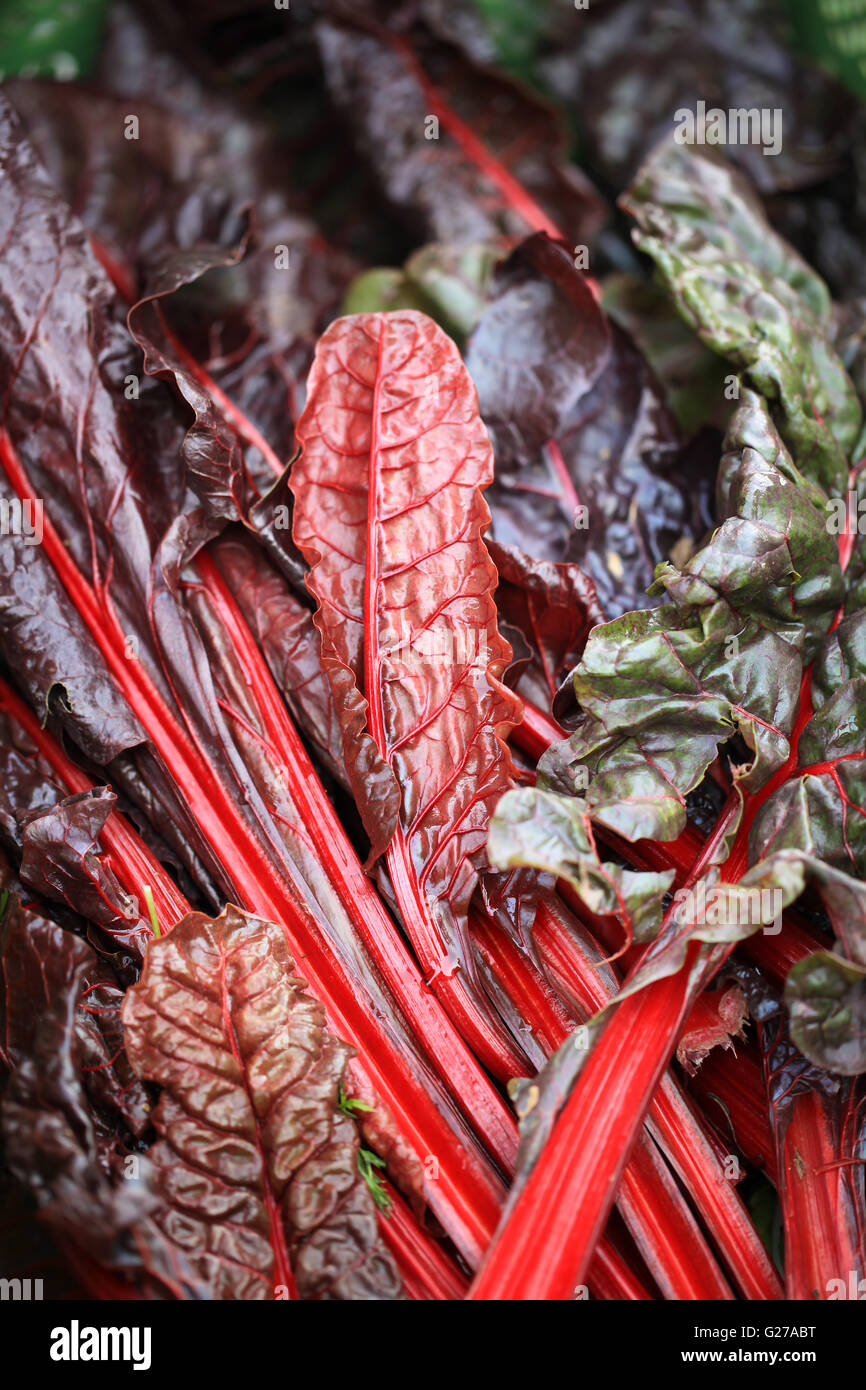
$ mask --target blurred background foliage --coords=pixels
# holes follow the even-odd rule
[[[70,80],[87,75],[97,57],[108,0],[0,0],[0,70],[4,76],[48,76],[63,80]]]
[[[3,75],[52,76],[62,81],[87,76],[95,60],[109,0],[0,0],[0,71]],[[828,69],[862,97],[866,98],[866,0],[787,0],[783,10],[772,0],[767,0],[767,21],[793,48]],[[557,13],[570,6],[570,0],[459,0],[449,8],[471,11],[483,26],[499,65],[510,73],[543,89],[545,84],[540,65],[551,34],[556,30]],[[261,0],[262,8],[272,8],[272,0]]]

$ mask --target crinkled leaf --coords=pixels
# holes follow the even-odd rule
[[[724,882],[719,868],[714,866],[705,874],[694,891],[676,895],[659,933],[619,994],[619,999],[638,992],[653,982],[677,973],[685,966],[690,947],[698,941],[701,949],[693,953],[689,968],[690,987],[698,987],[725,958],[725,948],[752,935],[764,926],[776,933],[779,926],[779,913],[799,896],[806,882],[802,865],[779,856],[761,862],[745,872],[735,885]]]
[[[778,407],[781,434],[803,475],[834,495],[844,492],[848,459],[860,429],[862,411],[853,386],[831,342],[829,293],[821,280],[768,225],[757,197],[738,173],[712,150],[679,145],[670,138],[662,143],[642,168],[621,203],[637,219],[636,243],[654,260],[665,285],[686,320],[704,341],[739,367],[750,384]]]
[[[578,799],[527,787],[510,791],[500,799],[492,819],[488,839],[488,856],[495,867],[508,870],[524,865],[567,879],[590,911],[602,915],[614,915],[620,921],[628,940],[644,941],[653,938],[661,920],[663,899],[675,879],[673,870],[661,873],[633,872],[611,862],[602,862],[597,852],[588,808]]]
[[[755,757],[749,767],[739,769],[739,786],[750,791],[762,785],[786,760],[799,697],[803,653],[810,655],[830,623],[843,591],[834,538],[827,532],[821,494],[800,477],[778,436],[761,397],[745,390],[730,429],[720,473],[720,508],[725,519],[706,544],[678,571],[669,565],[659,567],[657,585],[673,601],[656,610],[632,613],[592,632],[573,680],[582,723],[568,745],[555,747],[543,760],[542,772],[555,786],[569,786],[576,766],[587,767],[593,776],[586,800],[592,817],[628,838],[673,839],[685,825],[685,796],[700,783],[719,746],[739,730]]]
[[[68,906],[85,919],[97,925],[102,934],[136,961],[140,961],[152,936],[143,900],[137,902],[124,892],[109,864],[104,861],[99,843],[99,836],[116,803],[116,798],[109,788],[104,787],[64,798],[55,805],[37,812],[29,817],[22,829],[22,858],[20,871],[23,882],[49,900]]]
[[[375,1205],[357,1166],[359,1141],[354,1122],[339,1109],[339,1089],[350,1050],[326,1031],[324,1007],[307,995],[290,958],[282,929],[228,906],[216,920],[193,912],[150,948],[141,981],[127,995],[123,1014],[128,1053],[137,1072],[164,1087],[153,1121],[161,1138],[151,1153],[170,1212],[157,1218],[199,1271],[216,1298],[269,1299],[293,1277],[301,1298],[399,1298],[400,1278],[379,1237]]]
[[[493,459],[471,382],[454,345],[430,319],[409,310],[389,315],[364,315],[338,320],[320,340],[298,435],[303,449],[290,474],[295,497],[294,537],[312,568],[307,584],[319,605],[316,622],[322,637],[322,658],[342,726],[344,759],[375,858],[392,845],[389,867],[406,925],[422,933],[424,965],[451,974],[460,962],[467,989],[473,976],[465,922],[491,809],[510,781],[511,763],[501,738],[519,717],[519,702],[500,682],[511,653],[497,629],[494,597],[496,573],[481,537],[490,517],[479,491],[491,481]]]
[[[673,601],[654,611],[630,614],[592,632],[573,680],[580,721],[570,742],[552,748],[539,765],[542,781],[565,793],[586,790],[585,800],[562,796],[559,816],[602,824],[631,840],[673,838],[685,825],[685,797],[699,785],[722,743],[738,731],[754,757],[735,771],[736,786],[749,793],[759,789],[790,757],[789,739],[798,710],[803,656],[815,658],[815,717],[800,739],[801,758],[813,763],[830,739],[843,739],[842,753],[858,745],[858,724],[833,720],[834,679],[853,677],[858,634],[843,626],[824,639],[843,594],[836,542],[826,526],[826,497],[798,474],[760,397],[745,389],[730,429],[719,478],[720,527],[682,569],[659,566],[657,585]],[[826,828],[823,844],[809,834],[808,815],[789,816],[789,830],[781,834],[779,818],[821,784],[809,775],[786,782],[759,811],[752,829],[751,866],[736,885],[721,881],[718,866],[703,876],[709,905],[690,896],[675,902],[663,929],[627,986],[628,994],[683,967],[690,942],[704,943],[691,963],[696,981],[716,950],[777,921],[779,912],[803,891],[811,856],[842,857],[849,806],[815,820]],[[571,858],[592,866],[582,838],[571,830],[547,867]],[[826,776],[839,807],[834,764]],[[829,712],[820,731],[813,728],[827,706]]]
[[[471,384],[452,344],[425,316],[406,311],[339,320],[321,339],[300,434],[303,449],[290,477],[295,496],[295,538],[311,565],[309,586],[318,603],[324,662],[341,716],[347,766],[376,854],[385,848],[399,819],[433,850],[465,860],[475,820],[508,777],[508,760],[496,732],[517,716],[518,706],[495,682],[509,655],[497,632],[492,593],[496,575],[480,536],[488,517],[479,490],[489,482],[493,464]],[[461,822],[462,849],[452,842],[446,823],[437,833],[439,791],[447,792],[452,815]],[[421,683],[419,660],[434,655],[436,682],[431,689],[427,666]],[[449,746],[448,764],[439,769],[432,760],[440,741]],[[422,787],[421,772],[445,780]],[[451,786],[455,764],[462,774],[460,786]],[[424,494],[416,496],[418,475],[424,476]]]

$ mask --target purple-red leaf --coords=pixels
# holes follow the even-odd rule
[[[156,1225],[153,1216],[161,1201],[153,1188],[151,1163],[126,1145],[126,1127],[141,1135],[149,1123],[147,1093],[130,1070],[122,1045],[116,988],[86,942],[19,904],[14,896],[0,929],[0,1061],[13,1069],[3,1096],[2,1131],[5,1158],[11,1172],[36,1197],[41,1219],[56,1236],[102,1268],[134,1277],[144,1298],[199,1297],[199,1288],[183,1253]]]
[[[124,892],[111,869],[100,856],[99,836],[116,803],[116,798],[109,788],[103,787],[65,798],[29,817],[22,829],[21,880],[48,899],[70,907],[87,920],[97,924],[105,936],[139,962],[153,933],[143,917],[143,906]]]
[[[478,241],[542,230],[590,243],[605,217],[605,205],[583,173],[565,162],[565,135],[554,111],[536,96],[490,68],[477,64],[418,22],[401,34],[368,21],[353,5],[316,26],[326,79],[333,99],[346,116],[351,136],[371,166],[388,200],[423,240]]]
[[[519,633],[527,649],[527,662],[515,685],[522,697],[545,710],[549,709],[563,679],[579,660],[591,628],[604,619],[592,580],[575,563],[563,564],[532,558],[516,546],[502,544],[488,537],[486,544],[500,576],[496,597],[501,624]]]

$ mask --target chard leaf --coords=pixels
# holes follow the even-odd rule
[[[488,854],[492,864],[504,870],[527,866],[567,879],[592,913],[617,916],[629,942],[653,939],[661,920],[663,899],[673,882],[674,872],[651,873],[630,871],[610,862],[602,862],[597,852],[589,811],[580,799],[529,788],[508,791],[498,803],[488,835]]]
[[[86,1298],[88,1294],[79,1278],[74,1275],[48,1230],[41,1221],[31,1193],[7,1171],[0,1173],[0,1224],[3,1234],[0,1243],[0,1278],[28,1278],[28,1272],[38,1265],[45,1299],[53,1301]],[[99,1296],[91,1286],[90,1297]]]
[[[347,772],[372,847],[371,860],[388,852],[388,868],[406,928],[446,1007],[469,1011],[491,1047],[500,1034],[476,981],[466,917],[493,804],[509,783],[512,763],[501,739],[520,716],[520,703],[500,682],[512,653],[496,627],[495,570],[481,538],[490,516],[479,491],[491,480],[493,460],[472,384],[453,344],[429,318],[412,311],[341,318],[320,339],[298,436],[302,450],[292,469],[295,540],[311,566],[308,585],[319,606],[315,621],[322,637],[322,659],[340,719]],[[522,1066],[510,1047],[511,1066]]]
[[[0,643],[26,697],[43,720],[50,715],[57,726],[63,728],[92,760],[103,763],[145,742],[144,730],[118,693],[71,600],[59,584],[42,547],[19,534],[9,534],[0,548]],[[0,308],[0,355],[5,369],[11,370],[14,342],[4,330]],[[2,473],[0,483],[3,502],[12,503],[16,496]]]
[[[181,1250],[157,1226],[154,1215],[161,1205],[149,1160],[139,1153],[124,1152],[123,1134],[93,1107],[121,1100],[124,1118],[134,1119],[133,1107],[137,1106],[142,1130],[148,1122],[146,1099],[122,1052],[107,1052],[112,1027],[118,1042],[116,1001],[105,998],[106,975],[86,943],[46,919],[15,906],[0,930],[0,965],[5,985],[15,984],[15,992],[4,991],[5,1015],[2,1022],[13,1070],[2,1102],[2,1133],[9,1170],[33,1193],[47,1228],[105,1268],[135,1279],[145,1297],[201,1298],[203,1288]],[[95,982],[97,1007],[111,1004],[113,1021],[104,1032],[97,1015],[82,1013]],[[91,1065],[115,1074],[92,1080]],[[124,1164],[124,1157],[135,1159],[132,1168]]]
[[[791,1037],[798,1048],[814,1063],[841,1075],[855,1075],[866,1072],[866,966],[848,960],[834,952],[824,951],[814,953],[791,968],[786,980],[785,1001],[789,1011]]]
[[[152,934],[144,917],[144,905],[134,901],[124,892],[111,869],[101,856],[99,835],[117,800],[108,787],[63,798],[55,805],[30,816],[22,829],[22,858],[20,872],[23,882],[49,900],[70,907],[82,917],[98,926],[101,935],[137,962],[141,961]]]
[[[709,485],[699,455],[684,457],[676,425],[653,374],[627,332],[608,322],[586,279],[564,246],[538,233],[524,240],[496,271],[491,303],[481,317],[466,347],[466,363],[478,387],[481,412],[494,440],[497,472],[488,497],[496,541],[517,546],[539,560],[577,562],[595,584],[604,611],[609,617],[642,603],[655,563],[690,546],[709,523]]]
[[[294,1282],[302,1299],[398,1299],[400,1278],[379,1237],[375,1204],[358,1168],[359,1138],[354,1122],[339,1109],[340,1087],[351,1049],[327,1032],[324,1008],[305,993],[304,982],[295,977],[283,930],[229,905],[216,920],[192,912],[165,937],[151,944],[140,983],[128,992],[122,1011],[128,1052],[135,1071],[164,1088],[153,1120],[160,1138],[150,1153],[169,1213],[156,1217],[185,1250],[215,1298],[271,1299]]]
[[[437,318],[430,303],[404,270],[388,267],[363,270],[351,283],[346,293],[342,306],[342,314],[347,316],[359,313],[386,312],[402,309],[412,309],[427,313]]]
[[[845,618],[827,637],[812,667],[811,696],[814,712],[804,728],[797,747],[797,765],[785,783],[761,807],[753,823],[748,846],[753,860],[771,850],[804,850],[826,864],[859,876],[866,871],[866,642],[866,614],[858,613]]]
[[[466,363],[478,392],[480,410],[493,439],[498,463],[506,467],[529,463],[550,438],[559,437],[580,402],[598,380],[611,358],[611,328],[587,281],[564,246],[540,232],[524,240],[495,272],[493,300],[480,318],[467,348]]]
[[[763,785],[788,757],[803,664],[829,626],[844,589],[834,539],[827,531],[819,492],[800,479],[760,397],[745,389],[730,428],[720,472],[719,495],[725,518],[706,544],[680,570],[660,565],[655,587],[671,600],[655,611],[631,613],[592,632],[572,682],[582,721],[568,745],[555,746],[540,765],[543,776],[560,789],[573,785],[577,767],[587,767],[592,777],[586,800],[592,817],[628,839],[673,839],[686,825],[685,796],[699,784],[722,743],[739,731],[754,755],[751,766],[739,769],[738,785],[749,792]]]
[[[685,798],[701,781],[721,745],[737,730],[754,756],[735,770],[735,786],[747,795],[761,789],[791,758],[790,738],[800,703],[803,662],[811,660],[815,713],[798,738],[799,767],[760,806],[751,828],[749,867],[737,884],[727,884],[716,867],[703,882],[712,895],[712,913],[689,900],[674,905],[664,928],[626,987],[629,994],[683,967],[690,941],[706,943],[692,964],[698,975],[714,946],[735,941],[770,923],[802,892],[809,875],[826,885],[835,866],[859,871],[864,816],[858,776],[862,753],[859,652],[863,643],[859,620],[851,617],[828,633],[844,594],[836,538],[827,530],[825,496],[797,472],[762,399],[746,388],[730,427],[719,479],[719,499],[725,520],[682,570],[660,565],[656,584],[672,601],[654,611],[630,614],[591,633],[573,681],[580,722],[569,743],[553,747],[540,763],[540,776],[562,803],[558,822],[598,823],[631,840],[673,838],[686,825]],[[544,868],[561,875],[592,871],[585,837],[573,828],[547,843]],[[851,892],[839,873],[833,892]]]
[[[89,634],[92,662],[104,661],[152,740],[124,783],[146,815],[162,807],[165,839],[174,820],[181,832],[170,842],[193,874],[198,860],[221,892],[284,923],[311,982],[343,1035],[359,1046],[358,1074],[376,1114],[365,1123],[394,1180],[416,1195],[422,1190],[468,1258],[477,1261],[496,1209],[499,1182],[479,1149],[467,1154],[468,1129],[422,1056],[397,1001],[374,966],[340,860],[313,852],[295,813],[286,836],[263,793],[280,773],[260,747],[246,766],[256,729],[234,737],[234,710],[223,710],[206,647],[184,602],[185,565],[204,537],[195,524],[196,503],[181,466],[184,426],[170,390],[146,377],[137,401],[124,396],[124,376],[140,368],[139,354],[117,318],[112,288],[88,248],[86,235],[41,172],[10,110],[0,102],[0,157],[13,197],[0,208],[6,251],[0,272],[2,351],[11,365],[5,424],[33,493],[46,499],[45,546],[37,547],[57,590],[65,583]],[[236,676],[243,625],[233,641],[223,629],[222,646],[234,659],[229,679]],[[460,1210],[467,1186],[477,1183],[479,1205],[468,1222]],[[428,1179],[422,1161],[429,1152],[439,1156],[439,1180]],[[520,1071],[522,1054],[510,1047],[502,1070]],[[38,665],[50,663],[57,653],[43,647],[32,654]],[[0,597],[15,580],[0,568]],[[83,349],[70,355],[64,347],[71,333]],[[16,664],[0,623],[0,646]],[[3,465],[15,472],[15,455],[2,454]],[[244,700],[261,694],[246,682]],[[484,835],[476,828],[473,847],[481,847]]]
[[[501,544],[488,537],[486,543],[499,575],[496,598],[501,625],[507,625],[509,636],[515,629],[526,647],[526,659],[516,687],[523,698],[546,710],[552,703],[562,680],[581,655],[590,629],[603,618],[593,583],[576,564],[558,564],[533,558],[517,547]]]
[[[495,265],[500,253],[500,247],[489,241],[473,244],[432,243],[421,247],[408,258],[404,268],[407,276],[423,293],[431,307],[426,310],[460,345],[474,328],[489,299],[490,287]]]
[[[52,807],[64,796],[64,790],[54,778],[51,768],[6,709],[0,704],[0,826],[7,850],[17,860],[20,855],[22,822],[29,816]]]
[[[653,258],[664,284],[686,320],[706,343],[741,369],[746,382],[777,406],[781,433],[802,474],[835,496],[845,492],[849,456],[860,431],[862,413],[856,392],[831,342],[830,296],[823,282],[769,226],[756,196],[738,173],[712,150],[679,145],[669,138],[650,156],[621,202],[637,221],[636,244]]]
[[[472,60],[419,21],[400,34],[375,23],[356,9],[342,8],[317,24],[317,36],[327,81],[334,102],[345,114],[350,136],[372,166],[387,199],[424,241],[477,242],[519,235],[544,226],[553,231],[559,224],[578,240],[590,243],[604,216],[604,205],[586,177],[564,161],[564,135],[551,108],[512,81]]]
[[[415,309],[428,314],[460,345],[476,325],[488,301],[495,263],[502,249],[492,242],[463,245],[438,242],[422,246],[409,257],[402,269],[382,268],[363,271],[351,284],[344,299],[342,311],[345,315],[364,312],[390,311],[403,308]]]

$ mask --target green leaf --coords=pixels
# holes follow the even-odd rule
[[[674,871],[655,873],[630,871],[614,863],[602,862],[597,853],[587,807],[579,799],[529,787],[507,792],[498,803],[488,835],[488,857],[495,868],[531,867],[566,878],[592,913],[616,916],[623,927],[627,941],[651,941],[661,922],[663,897],[673,883]]]
[[[725,394],[726,365],[690,329],[658,285],[643,282],[626,273],[616,273],[602,280],[602,305],[609,316],[629,333],[646,357],[664,388],[667,400],[685,436],[693,435],[702,425],[711,424],[722,430],[726,429],[732,401]]]
[[[361,1147],[358,1152],[357,1163],[358,1170],[368,1187],[377,1208],[383,1212],[389,1212],[391,1205],[391,1198],[376,1170],[387,1167],[385,1161],[371,1150]]]
[[[88,75],[97,55],[107,5],[106,0],[52,0],[16,0],[16,4],[0,6],[0,71],[5,77],[15,74],[52,76],[61,81]]]
[[[471,244],[429,243],[413,253],[402,268],[374,268],[360,273],[348,288],[343,305],[343,314],[411,309],[417,309],[431,317],[459,344],[463,343],[477,323],[488,300],[494,266],[503,249],[491,242]]]
[[[403,270],[389,267],[378,267],[362,271],[349,285],[343,301],[342,313],[346,315],[369,312],[388,311],[401,308],[417,309],[428,313],[428,306],[422,293],[411,283]]]
[[[855,1075],[866,1071],[866,966],[856,964],[831,951],[821,951],[792,966],[786,981],[785,1000],[789,1010],[791,1038],[810,1061],[842,1075]]]
[[[843,584],[834,537],[827,533],[823,493],[800,476],[780,439],[763,398],[745,388],[729,429],[718,482],[722,524],[681,569],[662,564],[652,590],[672,600],[657,609],[632,613],[593,630],[572,681],[581,722],[571,739],[547,752],[538,767],[545,784],[566,792],[580,788],[591,775],[585,801],[591,818],[629,839],[673,839],[686,824],[685,797],[700,783],[720,746],[738,731],[754,754],[751,766],[739,769],[738,786],[745,792],[761,787],[788,758],[803,666],[825,634],[842,599]]]
[[[783,849],[802,850],[833,868],[859,875],[866,872],[866,612],[846,617],[825,640],[813,666],[811,686],[814,713],[805,727],[798,744],[798,766],[790,778],[769,798],[756,817],[750,835],[750,857],[754,862],[772,846],[773,852]]]
[[[723,743],[738,732],[754,757],[736,768],[735,784],[742,794],[755,792],[789,761],[804,666],[811,661],[814,713],[799,738],[799,769],[766,801],[751,827],[750,866],[736,885],[721,881],[728,844],[722,845],[695,893],[676,896],[663,928],[622,997],[682,968],[691,942],[703,943],[690,968],[698,974],[715,945],[739,941],[761,928],[777,931],[782,910],[801,894],[809,878],[816,879],[846,955],[859,964],[866,961],[859,883],[842,870],[861,872],[866,860],[866,616],[852,616],[830,631],[845,594],[836,539],[827,524],[827,495],[796,468],[763,398],[746,386],[728,432],[717,487],[722,524],[682,568],[660,564],[652,591],[669,599],[657,610],[632,613],[592,631],[573,681],[578,726],[571,739],[550,749],[539,764],[539,791],[517,791],[502,799],[490,834],[491,857],[497,864],[530,864],[568,878],[593,910],[609,911],[617,893],[620,918],[637,939],[651,939],[658,929],[665,886],[598,861],[592,825],[603,825],[629,840],[674,838],[686,824],[686,796],[699,785]],[[847,1020],[857,1019],[853,1003],[846,994]]]

